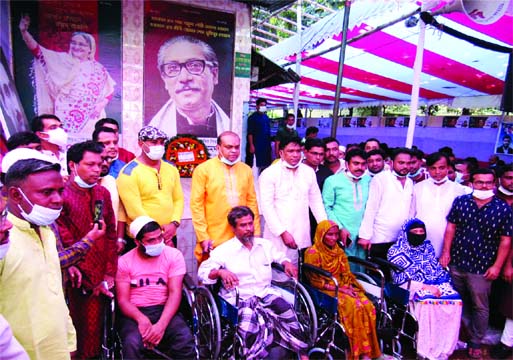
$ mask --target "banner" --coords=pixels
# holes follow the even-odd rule
[[[54,114],[60,118],[69,136],[70,143],[91,139],[95,122],[104,117],[111,117],[121,122],[121,3],[117,1],[37,1],[11,2],[11,22],[13,37],[13,49],[16,86],[26,113],[29,118],[46,113]]]
[[[157,127],[165,132],[170,138],[180,134],[188,134],[196,136],[205,142],[211,154],[215,154],[216,138],[222,131],[231,130],[231,105],[234,59],[235,18],[234,14],[181,5],[164,1],[147,1],[145,5],[144,27],[145,37],[144,82],[144,123]]]

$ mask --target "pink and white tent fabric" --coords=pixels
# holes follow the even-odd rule
[[[351,7],[349,27],[343,78],[343,86],[340,99],[340,107],[355,107],[409,103],[412,91],[413,67],[420,26],[406,27],[404,20],[351,43],[354,37],[413,12],[422,4],[418,0],[356,0]],[[499,107],[504,89],[504,83],[509,55],[478,47],[428,26],[426,32],[423,66],[420,81],[419,104],[445,104],[455,107]],[[342,21],[344,9],[323,19],[303,32],[302,38],[295,36],[263,51],[262,55],[295,71],[296,65],[292,63],[300,48],[303,58],[330,48],[340,43]],[[300,107],[332,108],[335,97],[339,48],[301,62]],[[454,13],[436,16],[438,22],[473,37],[495,44],[511,48],[513,44],[513,1],[505,14],[493,25],[481,25],[473,22],[463,13]],[[275,87],[252,91],[251,98],[266,97],[271,106],[293,106],[294,84],[284,84]]]

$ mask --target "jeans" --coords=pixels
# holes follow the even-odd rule
[[[157,348],[160,351],[170,355],[174,359],[190,359],[196,357],[194,339],[189,328],[181,314],[176,313],[169,323],[166,329],[163,337]],[[120,323],[120,335],[122,340],[123,350],[124,359],[146,359],[147,357],[141,336],[139,331],[137,322],[130,318],[122,316]],[[163,305],[146,307],[140,307],[139,310],[148,317],[152,324],[156,323],[160,317],[164,307]]]
[[[463,302],[463,314],[462,316],[463,322],[469,331],[470,337],[470,342],[474,344],[479,345],[484,337],[488,328],[489,312],[489,298],[492,282],[484,278],[483,274],[475,274],[462,271],[458,269],[454,266],[450,266],[450,273],[454,283],[454,287],[458,292],[462,298]]]

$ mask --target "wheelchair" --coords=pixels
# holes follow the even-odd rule
[[[100,358],[102,360],[112,360],[123,359],[122,342],[118,332],[116,321],[118,314],[119,314],[115,298],[110,299],[106,299],[107,304],[104,308],[103,320],[104,322]],[[194,283],[191,277],[185,274],[182,287],[182,299],[178,311],[182,314],[185,321],[191,330],[195,343],[196,355],[196,359],[199,359],[198,342],[199,344],[198,336],[199,332],[198,325],[198,315],[195,302],[197,292],[201,291]],[[168,360],[172,360],[170,356],[156,348],[147,351],[149,357]]]
[[[199,286],[196,291],[195,305],[198,316],[198,347],[199,357],[209,359],[228,358],[243,359],[243,341],[237,332],[239,295],[236,288],[235,307],[217,294],[221,286],[219,281],[217,284],[209,287]],[[273,278],[272,284],[286,301],[293,305],[307,342],[311,346],[317,335],[317,314],[307,290],[295,279],[289,278],[285,281]],[[283,272],[283,268],[280,264],[272,263],[273,271]]]
[[[416,317],[410,310],[409,306],[410,282],[407,283],[406,289],[387,281],[387,276],[391,271],[400,272],[404,271],[401,267],[386,260],[374,257],[367,260],[369,261],[353,257],[349,257],[349,261],[357,263],[365,262],[373,266],[366,267],[367,273],[356,272],[355,276],[365,290],[369,298],[376,304],[377,312],[377,330],[382,352],[388,354],[392,355],[398,359],[416,357],[416,346],[418,327],[418,323]]]

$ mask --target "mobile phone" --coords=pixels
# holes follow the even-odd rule
[[[100,230],[102,229],[102,225],[100,222],[100,221],[103,217],[103,209],[104,201],[102,200],[97,200],[95,201],[93,219],[93,223],[97,223]]]

